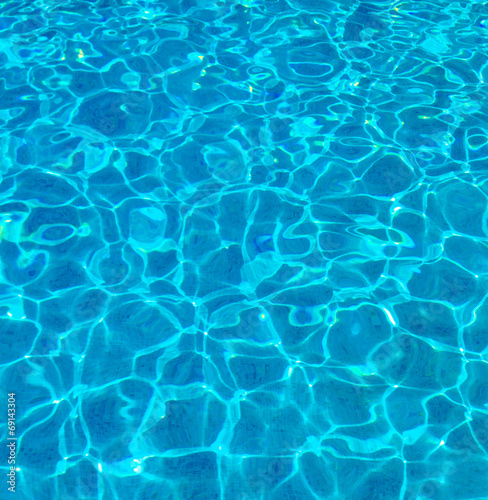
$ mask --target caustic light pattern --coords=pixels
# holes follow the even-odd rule
[[[479,500],[488,498],[488,227],[487,223],[488,117],[488,5],[484,2],[259,0],[71,1],[4,2],[0,7],[0,240],[1,272],[0,299],[1,385],[5,399],[0,421],[7,430],[6,392],[16,392],[17,458],[17,498],[43,500],[316,500]]]

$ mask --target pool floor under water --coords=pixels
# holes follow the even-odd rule
[[[15,442],[15,464],[0,461],[4,478],[0,498],[12,498],[12,472],[17,500],[488,500],[488,90],[488,4],[480,0],[466,2],[315,0],[129,0],[68,1],[40,0],[0,4],[0,307],[1,433],[4,445]]]

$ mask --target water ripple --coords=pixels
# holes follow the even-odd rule
[[[153,2],[110,0],[64,2],[41,0],[30,3],[7,2],[0,7],[0,128],[0,252],[2,256],[0,306],[2,387],[17,394],[17,488],[23,499],[252,499],[487,499],[488,448],[487,323],[488,240],[486,171],[488,146],[486,35],[488,10],[483,2],[264,0],[200,0]]]

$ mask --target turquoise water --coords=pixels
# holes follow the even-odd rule
[[[488,227],[487,223],[488,119],[488,4],[483,2],[259,0],[75,1],[4,2],[0,7],[0,227],[1,287],[0,303],[1,423],[7,423],[7,392],[16,392],[17,498],[61,500],[424,500],[488,499]],[[4,482],[0,498],[12,498]]]

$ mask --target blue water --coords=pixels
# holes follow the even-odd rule
[[[0,258],[0,337],[2,446],[7,443],[7,392],[16,392],[16,498],[38,500],[425,500],[488,500],[488,91],[488,4],[481,0],[467,2],[282,0],[41,1],[9,1],[0,5]],[[3,481],[0,498],[14,498]],[[1,459],[2,474],[9,470],[6,459]]]

